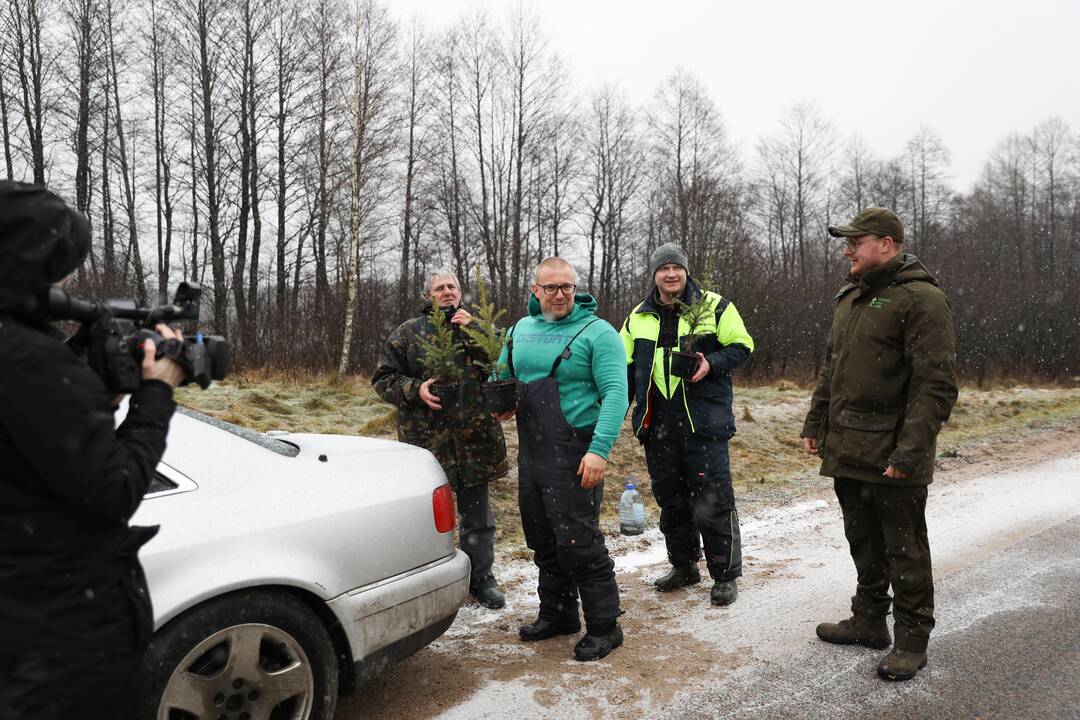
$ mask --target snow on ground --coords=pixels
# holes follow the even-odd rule
[[[655,593],[650,582],[668,569],[662,538],[656,527],[637,537],[618,537],[610,541],[622,598],[626,644],[603,661],[581,664],[569,659],[576,636],[526,644],[516,639],[516,626],[536,617],[536,568],[525,558],[500,563],[496,568],[509,602],[505,612],[490,612],[471,602],[463,607],[453,627],[431,649],[402,665],[426,676],[456,662],[448,680],[458,692],[431,703],[409,698],[409,718],[635,718],[662,715],[681,717],[675,709],[693,706],[695,693],[738,689],[799,657],[811,657],[816,679],[853,675],[878,684],[868,655],[820,643],[813,634],[816,623],[846,618],[855,581],[838,506],[831,494],[742,517],[744,570],[738,602],[727,608],[712,607],[707,600],[711,584],[704,570],[702,584],[667,594]],[[1073,444],[1070,456],[1013,471],[995,472],[982,468],[941,478],[931,486],[927,517],[937,583],[1080,513],[1080,455]],[[959,596],[938,606],[935,639],[961,633],[1005,607],[1017,609],[1017,588],[1003,581],[999,591]],[[742,706],[768,715],[771,707],[786,707],[811,691],[815,681]],[[916,684],[873,689],[895,698],[920,692]],[[390,677],[383,691],[389,695],[401,680]],[[1030,596],[1027,605],[1039,604],[1039,597]],[[339,720],[355,715],[339,713]]]

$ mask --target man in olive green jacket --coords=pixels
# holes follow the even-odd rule
[[[895,640],[892,651],[879,662],[878,674],[887,680],[910,680],[925,663],[928,638],[934,625],[932,568],[925,519],[926,490],[933,477],[937,435],[948,418],[957,397],[953,320],[948,298],[916,257],[902,252],[903,228],[898,217],[888,209],[870,208],[859,213],[848,225],[827,228],[832,236],[846,238],[845,257],[851,262],[851,273],[838,295],[827,352],[801,435],[807,451],[823,457],[820,473],[833,479],[859,581],[852,602],[852,619],[817,626],[817,635],[826,642],[884,648],[891,643],[885,617],[893,604]]]

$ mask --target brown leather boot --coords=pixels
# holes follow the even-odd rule
[[[876,649],[882,649],[891,645],[891,639],[885,619],[869,621],[859,616],[853,616],[852,618],[835,623],[823,623],[818,625],[816,629],[817,636],[823,641],[836,644],[857,644]]]
[[[919,670],[927,665],[927,652],[919,652],[909,651],[894,647],[887,655],[882,658],[877,667],[878,675],[883,679],[894,681],[905,681],[913,678]]]

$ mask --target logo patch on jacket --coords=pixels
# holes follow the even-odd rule
[[[877,309],[881,309],[887,306],[891,302],[891,298],[878,297],[874,298],[868,303],[870,307]]]

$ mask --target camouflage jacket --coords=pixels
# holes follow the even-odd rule
[[[422,354],[421,340],[434,333],[429,307],[425,314],[405,322],[392,333],[382,352],[379,365],[372,378],[373,387],[383,400],[396,406],[398,440],[427,449],[436,456],[454,487],[481,485],[504,475],[509,471],[502,427],[484,408],[480,387],[480,372],[468,357],[474,350],[465,336],[455,329],[455,334],[460,336],[465,350],[460,361],[465,370],[464,409],[460,414],[432,410],[419,398],[419,388],[427,378],[418,361]]]

